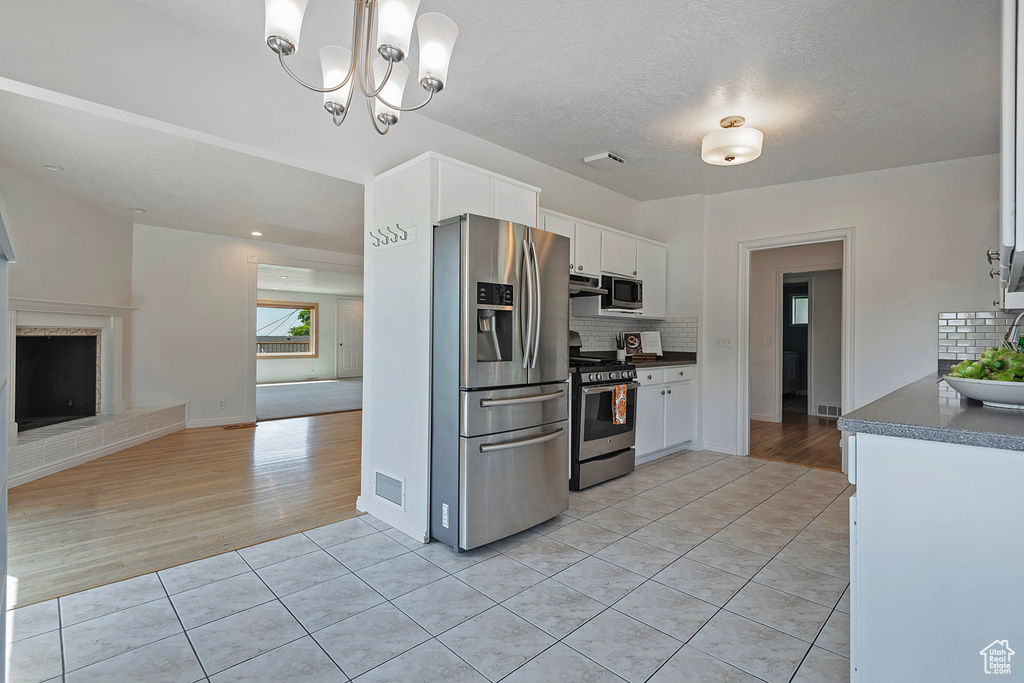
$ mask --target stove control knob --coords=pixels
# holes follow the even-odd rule
[[[612,372],[611,374],[610,372],[609,378],[614,380],[620,378],[620,373],[616,372]]]
[[[588,379],[590,381],[595,381],[595,375],[593,374],[589,374]]]
[[[632,370],[631,371],[627,371],[626,376],[626,378],[631,379],[635,378],[636,376],[636,372]]]
[[[605,379],[605,375],[602,373],[598,373],[597,375],[597,379],[598,381],[602,381]]]

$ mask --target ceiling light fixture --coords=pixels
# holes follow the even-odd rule
[[[50,171],[58,172],[64,170],[62,166],[55,164],[46,163],[42,165],[43,168]]]
[[[256,237],[262,237],[263,235],[263,233],[258,231],[253,231],[249,234]]]
[[[133,213],[139,214],[147,212],[146,211],[146,210],[142,208],[138,207],[130,207],[128,210]]]
[[[742,128],[745,122],[745,118],[741,116],[730,116],[720,120],[722,129],[709,134],[703,138],[701,148],[701,157],[704,162],[714,165],[736,165],[746,163],[756,159],[761,155],[763,140],[763,134],[760,130],[753,128]]]
[[[288,279],[288,276],[280,276],[280,279]]]
[[[323,88],[302,81],[285,63],[285,58],[298,50],[301,25],[308,0],[265,0],[266,16],[265,35],[268,46],[278,55],[281,65],[292,78],[305,87],[324,94],[324,108],[332,115],[335,126],[341,125],[349,111],[355,82],[366,99],[367,107],[375,130],[382,135],[398,122],[401,112],[417,110],[426,105],[445,85],[452,50],[458,35],[458,27],[449,17],[438,13],[425,13],[415,21],[419,39],[419,85],[428,92],[426,99],[418,105],[403,108],[402,99],[410,69],[403,63],[408,54],[414,20],[421,0],[354,0],[352,49],[328,45],[320,50],[323,79]],[[371,60],[373,44],[380,57]]]

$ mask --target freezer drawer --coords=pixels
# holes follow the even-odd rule
[[[460,391],[460,436],[469,437],[504,432],[557,422],[568,419],[568,399],[569,385],[565,382],[512,388],[469,391]]]
[[[460,438],[459,547],[468,550],[522,531],[554,517],[568,509],[568,420],[551,424],[481,437]]]

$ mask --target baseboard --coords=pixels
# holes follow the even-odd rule
[[[10,478],[9,485],[12,488],[90,461],[155,439],[181,430],[185,428],[185,423],[178,423],[116,444],[108,445],[57,463],[35,469]]]
[[[367,513],[399,530],[419,542],[424,544],[429,542],[429,536],[424,530],[409,523],[399,514],[359,494],[356,503],[357,510]]]
[[[750,419],[753,420],[769,422],[777,423],[780,420],[776,420],[774,416],[772,416],[761,414],[756,414],[750,413]]]
[[[728,455],[737,455],[738,452],[735,446],[727,446],[709,443],[705,443],[703,450],[705,450]]]
[[[236,416],[234,417],[196,420],[187,420],[185,427],[189,429],[207,427],[231,425],[251,422],[251,420],[247,420],[245,416]]]

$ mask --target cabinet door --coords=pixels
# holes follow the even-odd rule
[[[543,228],[547,231],[569,238],[570,242],[570,253],[569,251],[570,263],[569,268],[572,272],[575,268],[575,222],[546,213],[542,214],[543,220]]]
[[[643,307],[641,311],[645,318],[662,318],[666,317],[667,269],[667,252],[665,247],[640,241],[637,246],[637,277],[643,281]]]
[[[536,192],[493,178],[493,191],[494,205],[493,216],[501,220],[505,220],[523,224],[532,227],[537,227],[537,204],[538,196]]]
[[[637,276],[637,240],[609,231],[602,231],[601,271],[630,277]]]
[[[665,447],[665,389],[663,385],[640,387],[637,392],[635,428],[635,448],[637,457],[660,450]]]
[[[470,213],[493,218],[491,196],[492,178],[482,173],[461,166],[438,161],[438,196],[437,200],[438,212],[437,221],[465,213]]]
[[[665,399],[665,446],[672,446],[692,441],[695,435],[696,419],[696,383],[692,381],[665,385],[666,394]]]
[[[576,272],[594,276],[600,276],[601,264],[602,231],[595,226],[577,222],[575,229],[575,254]]]

